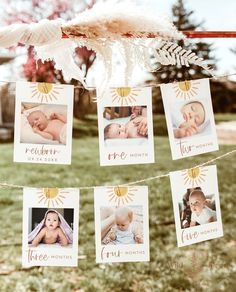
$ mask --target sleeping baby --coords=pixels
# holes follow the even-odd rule
[[[176,109],[173,110],[171,114],[172,114],[172,121],[174,129],[174,137],[177,138],[181,138],[191,136],[198,133],[202,131],[203,129],[202,125],[204,124],[205,120],[205,111],[204,107],[202,103],[198,101],[193,101],[187,103],[180,108],[180,110]]]
[[[59,143],[66,144],[66,118],[64,115],[57,113],[53,113],[51,114],[49,120],[46,116],[42,111],[38,110],[37,110],[30,113],[27,118],[29,123],[31,126],[34,132],[46,139],[59,141]]]

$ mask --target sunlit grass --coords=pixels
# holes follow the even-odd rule
[[[166,174],[170,171],[188,168],[209,160],[234,149],[234,146],[221,146],[219,151],[175,161],[171,159],[169,144],[167,137],[155,137],[155,144],[156,164],[126,166],[104,167],[99,167],[98,144],[97,137],[73,140],[72,166],[17,163],[13,163],[13,144],[0,144],[0,181],[22,186],[45,187],[76,187],[91,186],[90,190],[81,190],[79,234],[79,255],[85,255],[86,259],[80,260],[77,268],[44,267],[27,270],[21,270],[22,196],[22,188],[10,188],[0,189],[0,273],[9,273],[0,277],[0,291],[135,291],[234,291],[235,278],[236,240],[235,220],[236,190],[235,178],[236,168],[234,154],[216,162],[217,166],[224,236],[223,238],[212,240],[182,248],[176,248],[176,237],[174,224],[165,225],[164,222],[174,221],[169,177],[153,180],[146,183],[149,188],[150,239],[151,259],[150,263],[96,264],[95,260],[93,186],[108,185],[116,185],[162,174]],[[197,268],[193,270],[192,261],[193,255],[199,255],[199,260],[196,264]]]

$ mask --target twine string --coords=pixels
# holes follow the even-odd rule
[[[169,176],[169,173],[151,177],[131,182],[130,183],[120,184],[120,186],[126,186],[133,185],[149,181],[156,179],[158,179]],[[202,163],[198,165],[191,168],[189,169],[192,169],[205,166],[215,161],[223,158],[234,153],[236,149],[233,150],[217,157],[208,161]],[[5,182],[0,182],[0,188],[21,188],[30,187],[28,186],[19,185],[13,184],[9,184]],[[233,74],[221,75],[208,78],[209,79],[214,79],[223,78],[231,76],[236,75],[236,73],[231,73]],[[84,190],[92,189],[98,187],[103,187],[101,186],[86,186],[82,187],[79,187],[79,189]],[[141,87],[160,87],[161,83],[157,84],[152,84],[144,85]],[[0,82],[5,83],[14,83],[17,81],[6,81],[0,80]],[[97,87],[88,87],[88,89],[94,90]],[[74,88],[85,88],[82,86],[74,86]],[[115,186],[110,186],[113,187]]]
[[[167,173],[166,174],[162,174],[157,176],[148,177],[140,180],[133,181],[128,183],[123,183],[117,185],[121,186],[129,186],[139,184],[145,182],[152,181],[150,180],[160,179],[166,177],[167,177],[171,174]],[[234,150],[228,152],[202,163],[197,165],[190,168],[188,169],[193,169],[197,168],[202,167],[209,164],[221,159],[227,156],[231,155],[236,152],[236,149],[232,149]],[[35,187],[12,184],[9,184],[5,182],[0,182],[0,188],[42,188],[40,187]],[[114,184],[113,186],[103,185],[104,186],[99,185],[97,186],[89,186],[77,187],[81,190],[88,190],[101,187],[114,187]],[[173,170],[176,171],[180,171],[178,170]]]

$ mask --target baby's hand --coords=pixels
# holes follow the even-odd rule
[[[50,119],[58,119],[58,114],[57,113],[53,113],[50,115]]]
[[[147,136],[148,132],[147,122],[147,118],[145,117],[139,116],[141,117],[137,117],[134,122],[135,126],[139,127],[138,128],[138,132],[140,135]]]
[[[191,136],[198,133],[198,128],[196,127],[198,126],[193,125],[189,126],[189,127],[185,129],[185,135],[187,136]]]
[[[35,125],[34,124],[32,128],[35,133],[37,133],[41,132],[39,128],[37,128],[39,127]]]
[[[139,244],[142,244],[143,242],[143,240],[141,234],[137,234],[136,236],[135,234],[135,242]]]
[[[182,223],[183,228],[188,228],[190,224],[189,224],[187,220],[184,220]]]
[[[114,241],[116,239],[116,235],[115,232],[111,232],[109,236],[109,238],[112,240],[110,241]]]
[[[135,106],[131,108],[131,112],[132,112],[131,116],[131,120],[135,118],[136,117],[141,114],[142,110],[142,107],[140,106]]]
[[[198,133],[198,129],[197,126],[193,125],[191,125],[187,127],[180,127],[182,126],[178,127],[180,128],[174,129],[174,137],[177,138],[181,138],[191,136],[197,133]]]
[[[111,242],[112,241],[111,238],[108,237],[103,240],[103,244],[107,244]]]
[[[196,226],[196,222],[195,221],[191,221],[190,223],[190,227]]]

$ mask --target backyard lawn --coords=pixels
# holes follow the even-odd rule
[[[95,264],[94,212],[93,205],[93,189],[81,190],[80,203],[79,230],[79,258],[78,267],[74,268],[52,267],[36,267],[28,269],[21,268],[22,212],[22,188],[0,188],[0,291],[7,291],[104,291],[205,291],[235,291],[236,279],[236,232],[235,223],[236,189],[235,176],[236,170],[235,153],[220,160],[216,161],[217,167],[224,237],[219,238],[181,248],[177,247],[169,177],[152,180],[142,184],[149,188],[150,262],[144,263]],[[99,167],[98,144],[97,136],[73,140],[73,150],[72,165],[68,166],[58,165],[43,165],[20,163],[12,163],[13,151],[13,144],[0,144],[0,181],[11,184],[38,187],[75,187],[113,185],[117,185],[167,173],[171,171],[189,168],[214,158],[234,149],[233,145],[221,145],[219,151],[175,161],[171,159],[168,137],[155,137],[155,145],[156,163],[144,165],[105,167]]]

